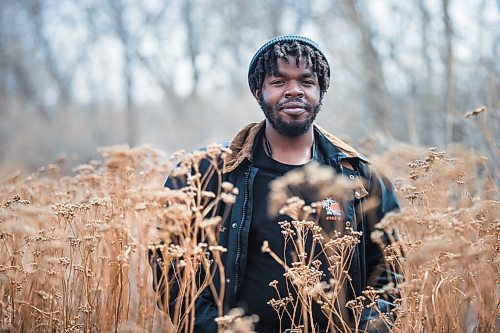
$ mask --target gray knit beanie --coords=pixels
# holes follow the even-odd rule
[[[320,53],[328,64],[326,57],[316,42],[306,37],[298,35],[282,35],[284,36],[279,36],[272,39],[267,42],[257,50],[257,51],[250,62],[248,73],[248,81],[250,86],[250,76],[253,72],[257,63],[258,58],[270,48],[274,46],[276,43],[283,42],[292,42],[296,41],[302,44],[305,44],[311,47]],[[328,69],[328,81],[330,78],[330,69]]]

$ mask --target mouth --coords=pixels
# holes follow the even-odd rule
[[[297,102],[291,102],[283,105],[280,109],[280,111],[285,113],[288,115],[293,116],[297,116],[307,111],[307,108],[305,104]]]

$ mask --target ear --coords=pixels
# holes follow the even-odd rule
[[[253,95],[254,95],[254,97],[258,102],[259,100],[259,99],[261,91],[258,89],[256,89]]]

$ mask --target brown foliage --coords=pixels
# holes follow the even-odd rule
[[[231,204],[239,191],[230,184],[220,184],[220,193],[205,192],[206,178],[199,174],[199,163],[203,156],[213,160],[213,173],[220,173],[215,160],[224,151],[214,145],[207,152],[184,155],[177,173],[188,175],[189,186],[182,190],[166,190],[162,185],[170,167],[162,161],[160,152],[150,148],[111,147],[102,149],[103,162],[94,161],[76,168],[71,176],[60,175],[56,164],[26,176],[17,174],[1,183],[0,190],[0,329],[19,331],[152,331],[166,328],[190,331],[195,314],[192,304],[204,287],[214,290],[211,274],[199,286],[192,282],[202,267],[208,268],[210,256],[221,269],[220,255],[225,249],[217,245],[217,228],[224,217],[214,217],[213,209],[219,200]],[[390,165],[402,175],[394,181],[402,204],[401,213],[388,215],[379,225],[382,230],[397,226],[401,235],[399,242],[385,249],[388,263],[399,266],[406,280],[399,287],[402,297],[396,310],[397,319],[383,318],[384,324],[392,325],[393,332],[456,332],[469,331],[494,332],[499,311],[499,251],[498,190],[482,158],[470,152],[459,150],[446,154],[431,148],[424,157]],[[305,309],[312,301],[321,304],[324,312],[338,322],[343,316],[336,299],[341,295],[337,286],[350,281],[346,273],[352,249],[360,234],[354,230],[344,230],[340,233],[327,234],[316,225],[312,217],[320,205],[309,206],[283,192],[284,184],[276,183],[273,207],[293,217],[293,223],[282,223],[284,237],[296,245],[296,261],[283,263],[287,280],[301,298],[295,300],[281,294],[268,304],[282,315],[286,302],[301,303]],[[188,306],[186,312],[171,313],[171,323],[156,306],[158,298],[152,288],[152,276],[145,253],[150,248],[160,249],[164,257],[164,270],[174,267],[185,292],[178,302]],[[308,257],[304,242],[306,234],[315,236],[315,244],[331,257],[330,268],[335,281],[321,284],[317,262]],[[222,316],[222,292],[216,299],[220,314],[218,321],[221,331],[250,332],[256,319],[245,317],[238,310]],[[282,181],[299,183],[307,180],[317,186],[322,183],[335,184],[345,189],[351,185],[323,170],[311,168],[300,174],[291,175]],[[366,306],[375,306],[374,301],[384,291],[368,290],[345,306],[359,312]],[[395,156],[423,156],[407,147]],[[281,249],[270,249],[265,243],[262,250],[270,255]],[[340,323],[337,330],[349,332],[349,327]]]

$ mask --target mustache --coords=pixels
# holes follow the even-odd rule
[[[275,107],[276,110],[278,110],[282,108],[285,105],[289,103],[300,103],[307,111],[311,111],[312,110],[312,106],[306,102],[299,98],[289,98],[282,102],[277,104]]]

